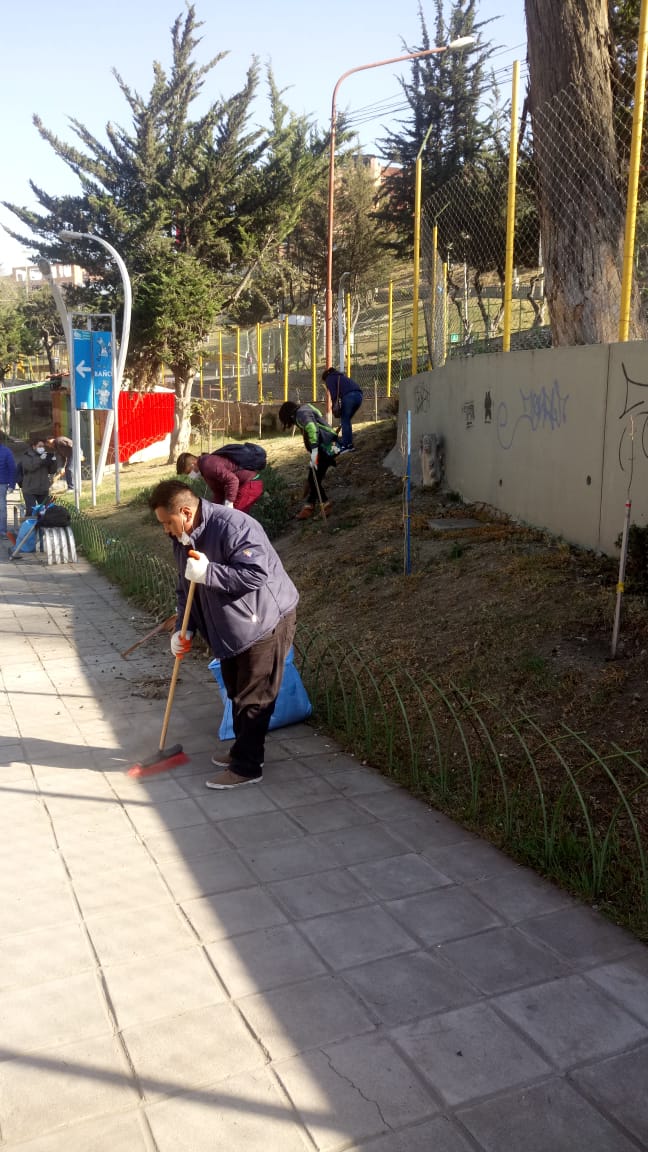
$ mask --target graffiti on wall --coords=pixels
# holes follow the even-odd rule
[[[484,397],[484,423],[492,423],[492,399],[490,390],[486,390]]]
[[[473,426],[475,419],[475,407],[474,402],[467,402],[462,405],[462,410],[464,417],[466,429]]]
[[[644,456],[648,459],[648,382],[636,380],[629,376],[624,363],[622,361],[622,369],[625,381],[625,401],[619,417],[619,421],[625,421],[619,438],[618,451],[619,464],[621,471],[625,471],[624,456],[626,457],[627,464],[631,469],[635,440],[635,429],[639,432],[638,439]]]
[[[417,384],[415,388],[415,410],[417,414],[429,412],[430,402],[430,395],[428,386],[424,384]]]
[[[544,431],[554,432],[567,423],[567,405],[569,394],[562,395],[559,381],[555,381],[550,390],[543,386],[539,391],[533,390],[526,392],[519,390],[521,410],[509,413],[508,405],[503,401],[497,406],[497,437],[501,448],[508,451],[512,446],[518,429],[522,426],[533,433]]]

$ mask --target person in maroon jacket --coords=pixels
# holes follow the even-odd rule
[[[263,482],[257,478],[257,474],[250,470],[241,468],[224,454],[218,453],[204,453],[199,456],[186,452],[179,456],[176,466],[177,475],[202,476],[211,493],[212,501],[246,513],[264,492]]]

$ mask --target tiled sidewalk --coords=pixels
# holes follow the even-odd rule
[[[222,706],[203,657],[185,660],[167,742],[182,742],[191,762],[170,773],[136,782],[124,774],[127,766],[157,748],[171,666],[167,637],[152,640],[125,661],[118,655],[151,625],[88,565],[46,567],[38,555],[10,563],[0,558],[0,854],[0,1148],[13,1152],[295,1152],[306,1149],[407,1152],[625,1152],[648,1147],[648,949],[340,751],[308,726],[280,730],[270,737],[263,785],[228,794],[204,789]]]

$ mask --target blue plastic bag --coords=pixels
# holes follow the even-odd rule
[[[303,684],[298,670],[294,664],[294,650],[292,646],[286,657],[281,687],[275,705],[275,709],[270,721],[269,728],[271,730],[301,722],[312,714],[312,705]],[[233,739],[234,735],[232,716],[232,705],[227,696],[220,667],[220,661],[216,658],[208,666],[218,686],[224,708],[224,713],[218,733],[218,739],[223,740]]]
[[[17,534],[14,549],[16,550],[20,547],[20,554],[35,552],[36,548],[37,531],[33,531],[24,544],[21,543],[28,535],[32,528],[36,525],[38,518],[31,516],[22,523]]]

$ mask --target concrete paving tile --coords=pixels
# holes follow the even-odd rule
[[[303,939],[293,925],[280,925],[236,937],[234,940],[226,939],[207,945],[205,949],[233,999],[323,974],[327,971],[318,956]]]
[[[589,908],[577,905],[539,917],[527,920],[521,926],[526,935],[547,945],[568,961],[581,965],[601,965],[636,950],[636,939]]]
[[[587,971],[587,979],[591,980],[624,1007],[627,1011],[641,1020],[644,1024],[648,1025],[648,950],[644,947],[639,946],[636,951],[627,956],[624,960]]]
[[[166,830],[158,834],[144,837],[147,850],[158,860],[175,857],[187,860],[228,849],[228,843],[212,822],[180,829]]]
[[[201,792],[192,794],[208,817],[215,822],[239,817],[255,815],[276,810],[275,804],[260,786],[247,787],[242,790],[234,789],[229,792],[225,791],[208,790],[203,782]],[[205,775],[206,780],[218,770],[211,765]]]
[[[467,841],[475,842],[477,836],[442,814],[429,809],[419,815],[406,819],[399,818],[390,823],[390,832],[414,851],[423,852],[427,850],[436,851],[448,846]]]
[[[629,1152],[637,1147],[566,1083],[560,1080],[551,1080],[546,1083],[478,1104],[458,1113],[458,1117],[486,1152],[501,1152],[505,1149],[523,1149],[527,1152]]]
[[[404,846],[390,835],[387,829],[378,823],[318,834],[312,837],[312,843],[330,850],[334,855],[336,865],[347,865],[385,858],[393,858],[404,853]]]
[[[219,821],[218,829],[235,847],[249,848],[274,842],[284,843],[289,840],[298,839],[304,836],[304,830],[286,814],[278,811]]]
[[[50,880],[26,891],[22,890],[5,893],[0,903],[0,938],[11,933],[22,933],[31,928],[39,928],[78,920],[78,913],[67,883],[63,881]]]
[[[312,1147],[298,1123],[293,1109],[284,1096],[271,1073],[266,1068],[226,1079],[195,1092],[185,1094],[149,1107],[146,1112],[155,1139],[157,1152],[214,1152],[218,1149],[241,1150],[248,1152],[303,1152]]]
[[[29,847],[29,837],[12,837],[0,847],[0,900],[19,889],[24,894],[36,888],[50,887],[53,882],[65,883],[65,872],[60,854],[53,848],[46,844],[33,843],[31,851]]]
[[[399,900],[390,901],[386,909],[410,932],[428,946],[463,937],[469,936],[500,925],[500,919],[468,891],[456,886],[451,886]]]
[[[390,1133],[368,1143],[354,1144],[347,1152],[474,1152],[474,1146],[468,1144],[464,1136],[460,1134],[452,1121],[445,1116],[439,1116],[425,1123]]]
[[[301,930],[325,961],[336,971],[392,955],[413,950],[417,947],[416,941],[378,905],[370,905],[302,921]]]
[[[577,903],[570,896],[551,883],[538,877],[528,869],[520,868],[510,874],[492,877],[476,883],[468,882],[471,891],[503,918],[512,923],[516,923],[562,908],[577,908]]]
[[[482,840],[478,839],[473,841],[466,841],[441,848],[425,848],[424,854],[434,866],[457,882],[474,884],[487,878],[500,876],[511,877],[520,872],[527,874],[520,866],[492,845]]]
[[[110,1035],[46,1050],[0,1063],[0,1114],[2,1118],[2,1136],[7,1142],[26,1140],[85,1119],[99,1116],[112,1117],[138,1102],[136,1088],[119,1042]]]
[[[570,973],[570,968],[550,951],[532,942],[514,928],[504,927],[485,931],[477,935],[445,943],[440,946],[438,953],[454,970],[459,972],[484,994],[495,995],[520,987],[549,980]]]
[[[93,968],[95,961],[83,930],[79,923],[70,922],[3,937],[0,947],[0,990],[24,987],[67,976]]]
[[[232,892],[218,893],[183,902],[181,906],[199,938],[205,943],[244,933],[259,928],[269,927],[286,922],[286,917],[272,898],[258,886],[250,888],[243,888]]]
[[[314,804],[293,807],[290,811],[291,818],[301,825],[307,831],[313,833],[329,831],[366,824],[374,823],[374,817],[369,813],[359,808],[354,802],[344,799],[324,800]]]
[[[570,1079],[605,1112],[631,1133],[638,1141],[641,1148],[648,1148],[648,1093],[645,1088],[648,1083],[648,1045],[572,1073]],[[611,1144],[607,1147],[617,1147]]]
[[[366,886],[376,898],[386,900],[410,895],[449,885],[453,882],[421,857],[411,852],[403,855],[385,860],[372,861],[350,867],[349,871]]]
[[[369,1016],[350,993],[331,977],[323,976],[239,999],[236,1004],[251,1028],[273,1060],[283,1059],[303,1051],[375,1030],[374,1025]]]
[[[491,1002],[534,1041],[554,1064],[565,1070],[580,1063],[615,1053],[626,1047],[648,1040],[648,1029],[624,1012],[617,1004],[582,977],[573,975],[502,996]]]
[[[186,1012],[210,1004],[226,1001],[224,988],[212,971],[200,947],[194,946],[166,954],[159,962],[152,962],[150,957],[127,964],[105,966],[103,971],[109,995],[114,1008],[119,1028],[126,1028]]]
[[[334,868],[339,862],[332,847],[316,842],[312,836],[278,845],[273,845],[242,851],[243,858],[263,883],[290,878],[306,876]]]
[[[66,1125],[46,1135],[19,1144],[3,1145],[5,1152],[62,1152],[62,1147],[67,1152],[127,1152],[151,1152],[150,1138],[144,1127],[141,1114],[136,1110],[124,1114],[113,1116],[105,1116],[72,1126]]]
[[[425,802],[409,793],[403,788],[397,786],[389,790],[357,795],[357,804],[377,819],[395,821],[418,817],[430,810]]]
[[[286,782],[299,781],[318,778],[316,774],[311,767],[311,759],[302,760],[286,759],[285,754],[281,758],[270,754],[266,742],[264,774],[264,788],[267,783],[271,785],[281,781]]]
[[[283,773],[279,771],[270,779],[266,779],[265,770],[263,788],[266,793],[280,809],[290,809],[308,803],[330,800],[337,796],[337,791],[325,780],[311,773],[302,779],[287,779]]]
[[[9,1056],[34,1049],[58,1046],[112,1031],[103,994],[95,974],[92,970],[24,988],[12,988],[0,993],[0,1036]]]
[[[208,1084],[213,1084],[230,1076],[257,1069],[266,1062],[263,1050],[250,1034],[231,1003],[210,1005],[150,1023],[126,1029],[122,1034],[146,1099],[152,1101]]]
[[[414,952],[369,963],[343,972],[344,979],[384,1024],[391,1026],[475,1002],[480,996],[461,975],[450,970],[435,956],[422,952]]]
[[[341,794],[348,797],[353,797],[380,792],[390,792],[395,791],[397,787],[394,782],[381,775],[376,769],[359,767],[354,764],[341,771],[323,773],[324,778]]]
[[[248,887],[256,886],[256,879],[236,852],[227,849],[210,855],[186,860],[179,857],[165,857],[159,863],[159,867],[165,881],[178,902],[184,902],[202,896]]]
[[[316,1148],[322,1152],[339,1147],[349,1139],[358,1140],[383,1133],[388,1129],[428,1118],[439,1111],[438,1103],[385,1037],[372,1034],[329,1047],[322,1052],[310,1052],[275,1065],[275,1072],[292,1100]],[[321,1107],[323,1098],[328,1103],[325,1112]]]
[[[170,899],[169,894],[153,863],[148,862],[136,868],[130,867],[121,867],[114,869],[104,868],[84,874],[80,873],[74,878],[75,892],[85,917],[104,912],[131,909],[147,909],[155,905],[168,903]]]
[[[269,884],[268,889],[293,918],[301,919],[361,906],[370,902],[369,895],[347,870],[333,869],[313,875],[297,877]]]
[[[155,958],[195,942],[192,934],[184,919],[172,903],[158,905],[144,911],[137,909],[120,910],[87,918],[86,925],[95,948],[103,965],[127,962],[143,957]]]
[[[205,823],[207,818],[204,812],[193,799],[187,797],[182,799],[177,798],[161,803],[151,802],[147,805],[125,803],[125,811],[142,837],[158,834],[163,831]]]
[[[550,1067],[533,1049],[486,1004],[480,1003],[401,1026],[392,1031],[391,1036],[414,1063],[420,1073],[441,1095],[448,1105],[454,1106],[530,1082],[548,1074]]]
[[[308,757],[309,759],[319,757],[327,758],[331,756],[346,763],[355,764],[353,759],[340,753],[338,746],[328,737],[324,735],[320,735],[306,725],[299,725],[277,731],[275,735],[277,742],[282,750],[287,756],[301,758]]]

